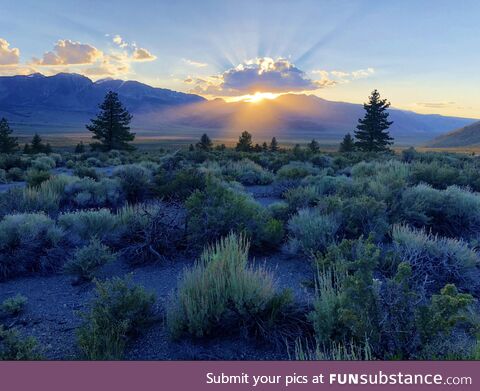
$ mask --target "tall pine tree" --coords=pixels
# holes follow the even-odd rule
[[[213,146],[213,144],[211,140],[207,134],[203,134],[200,140],[196,145],[197,148],[202,150],[207,151],[211,150]]]
[[[120,101],[117,93],[111,91],[107,93],[103,102],[99,107],[100,111],[96,118],[91,120],[91,124],[85,127],[94,134],[92,137],[100,142],[91,144],[92,148],[107,151],[114,149],[121,150],[131,150],[134,148],[127,143],[135,139],[135,134],[130,132],[129,126],[132,116],[124,107]]]
[[[361,151],[376,152],[388,150],[388,146],[393,144],[393,139],[389,134],[387,130],[394,123],[388,120],[389,114],[387,110],[391,104],[385,99],[381,99],[379,92],[375,89],[369,97],[369,102],[364,104],[365,114],[364,118],[358,120],[357,130],[354,132],[356,140],[355,144]]]
[[[8,122],[4,117],[0,121],[0,153],[11,153],[15,152],[18,148],[18,143],[16,137],[12,137],[11,135],[13,131],[10,127]]]
[[[353,137],[352,137],[349,133],[345,135],[339,147],[339,152],[345,153],[352,152],[355,150],[355,145]]]

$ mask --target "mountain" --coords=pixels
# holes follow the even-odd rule
[[[433,140],[427,144],[427,146],[434,147],[455,147],[476,146],[480,146],[480,120],[474,123],[437,137]]]
[[[98,112],[98,106],[107,92],[112,90],[118,93],[121,100],[133,115],[132,127],[138,135],[177,137],[198,137],[204,132],[215,138],[237,138],[239,132],[245,130],[252,132],[257,140],[266,140],[274,136],[284,140],[310,140],[314,138],[324,143],[337,142],[348,132],[352,133],[359,118],[363,116],[363,105],[328,101],[313,95],[285,94],[273,100],[267,99],[256,103],[244,102],[226,102],[221,99],[207,100],[197,95],[177,92],[167,89],[155,88],[139,82],[104,79],[94,82],[88,78],[77,74],[61,73],[48,77],[38,74],[23,76],[0,77],[0,115],[8,118],[14,129],[27,133],[86,133],[85,125]],[[445,132],[471,124],[473,119],[418,114],[410,111],[390,109],[390,117],[394,122],[390,130],[397,143],[410,144],[423,143]]]

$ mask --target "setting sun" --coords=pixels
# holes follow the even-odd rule
[[[253,94],[243,95],[229,100],[227,101],[237,102],[241,101],[245,102],[254,103],[258,103],[265,100],[272,100],[283,94],[267,92],[256,92]]]

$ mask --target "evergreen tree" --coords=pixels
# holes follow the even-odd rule
[[[190,144],[189,147],[189,151],[192,152],[196,149],[194,147],[193,144]]]
[[[387,150],[389,145],[393,144],[393,139],[389,134],[387,130],[391,126],[393,122],[388,121],[389,114],[387,110],[391,104],[385,99],[381,99],[379,92],[375,89],[369,98],[369,102],[364,104],[364,108],[366,112],[364,118],[358,120],[357,130],[355,132],[355,138],[358,140],[354,143],[360,150],[364,151],[375,152]]]
[[[275,137],[273,137],[270,144],[270,151],[274,152],[278,151],[278,145],[277,141]]]
[[[135,134],[130,132],[129,126],[132,116],[124,107],[120,101],[117,93],[110,91],[107,94],[103,102],[99,107],[100,111],[96,118],[91,120],[91,124],[85,127],[94,134],[92,137],[100,142],[91,144],[92,149],[100,149],[106,151],[114,149],[121,150],[130,150],[134,148],[127,143],[135,139]]]
[[[342,142],[340,143],[339,152],[345,153],[354,151],[355,149],[355,143],[353,138],[349,133],[345,135]]]
[[[255,143],[254,150],[256,152],[260,152],[262,151],[262,147],[257,143],[256,145]]]
[[[245,131],[244,131],[239,138],[236,148],[237,151],[248,152],[252,150],[252,136],[249,132]]]
[[[74,153],[79,154],[84,153],[85,151],[85,146],[82,141],[79,141],[81,142],[76,145]]]
[[[312,139],[312,140],[308,145],[309,150],[313,153],[315,153],[319,152],[320,148],[320,146],[318,142],[314,139]]]
[[[213,144],[211,140],[207,134],[203,134],[200,140],[196,145],[197,148],[206,151],[208,151],[212,149]]]
[[[36,133],[32,139],[30,148],[30,152],[33,154],[45,152],[44,151],[45,146],[43,145],[41,137]]]
[[[11,153],[15,152],[18,148],[18,143],[16,137],[12,137],[11,135],[13,131],[10,127],[7,120],[3,117],[0,121],[0,153]]]
[[[265,142],[263,142],[262,147],[262,151],[268,151],[268,144]]]

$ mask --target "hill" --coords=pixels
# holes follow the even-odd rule
[[[474,123],[453,131],[435,138],[435,139],[428,143],[427,146],[432,147],[461,147],[480,146],[480,121]]]

